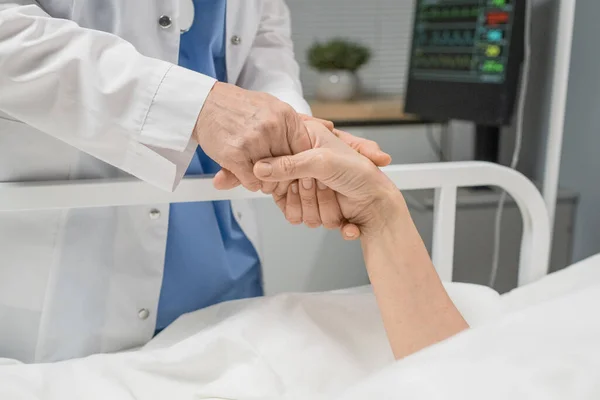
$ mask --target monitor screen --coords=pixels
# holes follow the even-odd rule
[[[523,54],[523,43],[525,0],[416,0],[415,13],[409,76],[406,99],[406,111],[424,117],[436,119],[461,119],[489,125],[504,125],[510,122],[514,106]]]

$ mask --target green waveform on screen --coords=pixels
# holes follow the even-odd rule
[[[474,32],[471,30],[445,30],[443,31],[432,31],[419,37],[419,44],[426,46],[473,46],[475,42]]]
[[[477,18],[480,13],[480,8],[477,6],[464,6],[462,7],[458,6],[453,7],[432,7],[422,10],[420,14],[422,19],[434,21],[437,20],[444,21],[442,20],[463,19],[470,19]]]
[[[437,54],[433,55],[425,55],[415,58],[413,66],[419,69],[450,69],[461,70],[470,69],[473,64],[471,55],[450,55]]]

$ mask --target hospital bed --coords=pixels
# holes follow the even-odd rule
[[[449,399],[453,400],[508,399],[600,399],[600,320],[596,309],[600,301],[600,254],[547,277],[559,171],[575,0],[561,0],[557,25],[558,30],[545,164],[544,197],[521,173],[496,165],[474,162],[393,166],[383,169],[401,190],[435,189],[434,231],[432,254],[435,265],[451,297],[472,328],[448,340],[426,349],[394,364],[373,294],[368,287],[325,293],[279,295],[268,298],[229,302],[183,316],[141,350],[44,365],[23,365],[11,360],[0,360],[0,399],[78,400],[83,399],[259,399],[263,400],[298,399]],[[451,282],[457,187],[498,186],[515,199],[523,219],[518,281],[520,287],[502,297],[489,288]],[[209,178],[186,178],[175,193],[168,194],[136,180],[0,183],[0,211],[6,211],[253,198],[262,196],[239,189],[226,192],[215,191]]]
[[[556,57],[543,196],[525,176],[502,166],[475,162],[391,166],[383,169],[400,190],[435,189],[432,259],[451,297],[472,329],[394,364],[374,297],[368,287],[325,293],[279,295],[274,297],[223,303],[182,317],[140,350],[110,355],[101,355],[54,364],[22,365],[13,360],[0,360],[0,399],[22,400],[137,399],[345,399],[474,399],[600,398],[600,321],[595,317],[600,299],[600,256],[547,277],[560,154],[574,1],[562,0],[560,18],[559,48]],[[519,288],[502,296],[488,288],[451,282],[452,277],[457,188],[476,186],[498,186],[514,198],[523,218],[518,277]],[[184,179],[175,193],[167,193],[134,179],[0,183],[0,211],[14,211],[203,201],[262,197],[240,189],[224,192],[215,190],[209,177]]]
[[[432,257],[438,273],[444,281],[452,281],[455,219],[457,188],[488,185],[501,187],[516,201],[523,219],[523,230],[518,283],[523,284],[535,281],[547,273],[550,248],[550,237],[549,220],[542,197],[532,182],[522,175],[508,168],[489,163],[477,162],[456,162],[441,164],[437,163],[429,164],[397,165],[384,168],[385,174],[402,190],[435,189],[434,226]],[[25,211],[30,210],[155,204],[265,197],[260,193],[251,193],[240,188],[229,191],[219,191],[214,188],[210,177],[185,178],[175,193],[164,192],[145,183],[131,178],[107,180],[0,183],[0,211]]]
[[[0,398],[5,399],[200,399],[246,399],[419,398],[478,399],[482,396],[506,399],[534,399],[555,389],[571,398],[593,398],[600,395],[600,320],[577,318],[578,313],[592,313],[600,300],[600,257],[546,278],[550,248],[549,217],[541,194],[529,179],[506,167],[479,161],[389,166],[383,169],[400,190],[435,189],[433,259],[450,295],[473,329],[394,364],[374,298],[369,287],[323,293],[287,294],[266,298],[228,302],[183,316],[142,349],[118,354],[97,356],[54,364],[22,365],[12,360],[0,360]],[[451,283],[457,187],[496,186],[508,192],[518,206],[524,221],[519,266],[519,288],[504,296],[482,286]],[[239,189],[224,192],[215,190],[209,177],[185,178],[175,193],[167,193],[135,179],[0,183],[0,211],[7,211],[131,205],[250,198],[259,198],[264,195]],[[547,379],[556,375],[575,376],[582,387],[572,387],[572,381]],[[568,300],[555,304],[557,295]],[[492,388],[500,381],[510,384]]]

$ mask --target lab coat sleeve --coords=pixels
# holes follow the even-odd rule
[[[264,0],[263,5],[261,20],[256,37],[237,83],[241,87],[251,90],[266,92],[275,96],[291,105],[297,112],[311,115],[309,104],[304,100],[299,75],[299,67],[294,55],[294,50],[291,38],[291,26],[290,13],[288,8],[283,0]]]
[[[143,56],[131,44],[112,34],[82,28],[72,21],[50,17],[32,0],[0,0],[0,114],[4,113],[116,167],[166,190],[174,190],[184,173],[197,146],[191,135],[198,115],[216,80],[163,61]]]

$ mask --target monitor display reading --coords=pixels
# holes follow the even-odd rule
[[[412,78],[419,79],[490,83],[505,83],[514,17],[514,11],[510,0],[418,0],[417,7],[413,43],[412,66]]]
[[[441,119],[462,119],[490,125],[502,125],[508,123],[512,114],[523,56],[523,45],[525,0],[415,0],[415,10],[409,77],[406,99],[406,111],[430,118]]]

